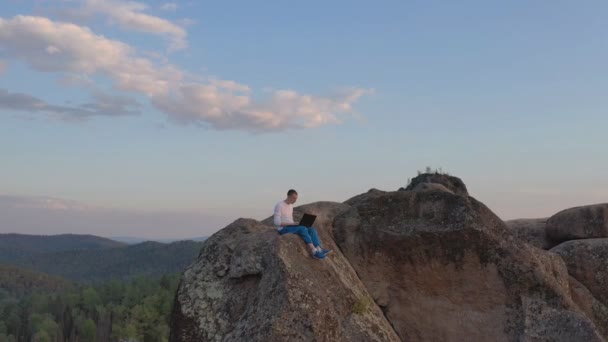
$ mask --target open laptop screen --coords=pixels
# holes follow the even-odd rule
[[[313,224],[317,216],[305,213],[299,223],[300,226],[312,227]]]

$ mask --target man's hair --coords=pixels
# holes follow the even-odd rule
[[[287,196],[291,196],[292,194],[296,194],[296,195],[298,194],[296,190],[292,189],[291,189],[287,192]]]

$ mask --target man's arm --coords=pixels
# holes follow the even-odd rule
[[[281,218],[281,214],[280,205],[277,204],[274,209],[274,225],[277,226],[282,226]]]

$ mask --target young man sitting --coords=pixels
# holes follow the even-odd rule
[[[299,235],[306,243],[310,251],[312,257],[318,259],[324,259],[327,254],[331,252],[331,250],[323,249],[315,228],[309,227],[301,226],[294,222],[293,217],[293,204],[297,201],[298,193],[292,189],[288,191],[286,199],[279,202],[275,205],[274,212],[274,223],[280,235],[290,233]]]

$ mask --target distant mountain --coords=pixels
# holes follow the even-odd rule
[[[152,241],[164,243],[170,243],[180,241],[187,241],[185,240],[194,241],[204,241],[208,238],[207,236],[192,238],[169,239],[153,239],[136,237],[128,236],[112,236],[107,238],[121,242],[129,244],[135,244],[147,241]]]
[[[168,244],[148,241],[142,243],[114,248],[98,249],[84,249],[35,255],[28,258],[19,260],[16,264],[25,268],[56,275],[80,282],[98,282],[108,280],[112,278],[127,280],[139,275],[159,277],[165,274],[178,273],[195,260],[204,242],[186,241],[180,241]]]
[[[0,234],[0,262],[6,262],[10,263],[22,261],[33,256],[65,251],[84,250],[97,250],[121,247],[125,247],[127,244],[106,238],[92,235],[63,234],[59,235],[30,235],[10,233],[11,234]]]
[[[115,241],[116,241],[128,244],[135,244],[147,241],[150,241],[150,239],[141,238],[137,237],[125,236],[111,236],[107,238],[114,240]]]

